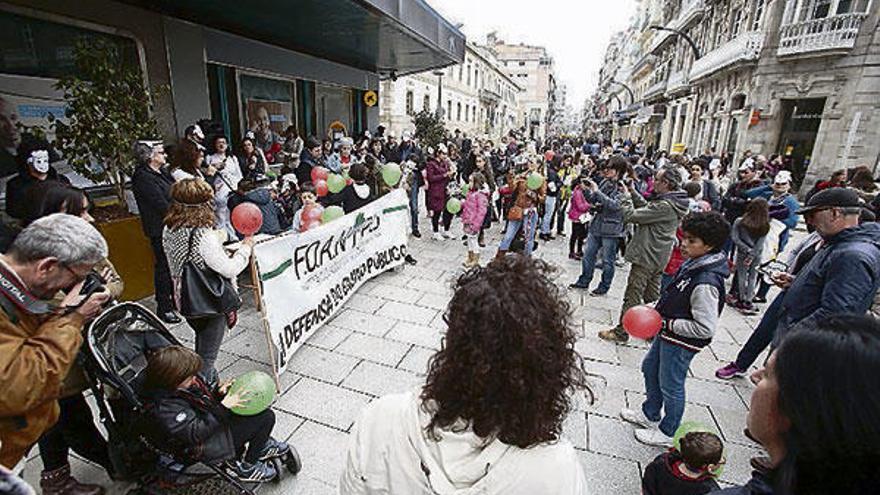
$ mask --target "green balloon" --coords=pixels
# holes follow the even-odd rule
[[[459,213],[462,207],[460,200],[456,198],[451,198],[446,202],[446,207],[447,211],[453,215]]]
[[[527,187],[531,190],[537,190],[543,185],[544,181],[544,177],[536,172],[532,172],[527,179]]]
[[[400,166],[396,163],[390,162],[383,165],[381,172],[384,182],[389,186],[393,187],[397,185],[400,180],[401,176],[401,171]]]
[[[338,174],[330,174],[327,179],[327,185],[330,192],[335,194],[340,192],[344,188],[346,184],[346,180],[342,176]]]
[[[344,216],[344,211],[341,207],[336,205],[332,205],[324,209],[321,216],[321,221],[325,224],[332,221]]]
[[[673,445],[676,450],[680,452],[681,447],[680,443],[682,438],[689,433],[696,432],[705,432],[717,434],[718,433],[707,426],[697,421],[683,421],[676,430],[673,437]],[[717,478],[723,473],[724,464],[720,464],[718,468],[712,471],[712,475]]]
[[[276,384],[272,377],[265,372],[254,370],[243,374],[236,378],[227,393],[232,394],[243,393],[242,397],[247,402],[243,405],[230,409],[235,414],[245,416],[252,416],[267,410],[274,400],[276,392]]]

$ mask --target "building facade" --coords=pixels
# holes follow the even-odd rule
[[[413,116],[423,110],[434,111],[443,116],[446,128],[450,132],[458,130],[472,137],[483,137],[496,140],[511,130],[518,128],[520,115],[519,99],[523,89],[508,76],[500,65],[493,52],[484,46],[467,43],[463,62],[444,69],[421,73],[382,82],[380,91],[379,120],[388,132],[399,136],[402,132],[414,131]]]
[[[643,0],[630,30],[613,38],[601,73],[606,77],[593,99],[592,129],[615,137],[639,139],[654,149],[727,152],[738,158],[745,150],[766,154],[779,153],[789,160],[797,182],[809,186],[835,169],[866,165],[876,170],[880,155],[877,122],[880,117],[880,36],[878,32],[878,3],[868,0]],[[632,88],[635,97],[631,106],[619,104],[619,90],[607,81],[620,81]]]

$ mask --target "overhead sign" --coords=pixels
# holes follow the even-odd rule
[[[291,233],[254,245],[255,263],[261,284],[260,296],[265,324],[268,329],[277,374],[284,371],[292,355],[314,332],[330,319],[363,283],[382,272],[402,264],[407,253],[407,231],[409,223],[408,198],[405,190],[397,189],[369,204],[328,224],[300,233]]]
[[[370,90],[365,92],[363,98],[365,104],[369,107],[375,106],[378,102],[378,97],[375,91]]]

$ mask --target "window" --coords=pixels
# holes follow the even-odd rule
[[[731,39],[734,38],[740,34],[740,30],[742,25],[742,21],[743,15],[742,9],[737,8],[733,10],[731,17],[730,36]]]
[[[426,94],[423,98],[423,104],[422,109],[425,110],[429,110],[430,108],[430,95]]]
[[[449,100],[447,102],[447,118],[450,119],[452,118],[452,102],[453,101]]]
[[[763,15],[765,6],[765,0],[756,0],[755,4],[754,13],[752,20],[751,30],[755,31],[757,30],[761,30],[762,28]]]
[[[458,80],[461,82],[463,79],[463,65],[459,65],[458,69]]]
[[[470,63],[469,65],[468,63],[467,70],[466,84],[469,86],[471,85],[471,71],[472,71]]]
[[[462,106],[460,102],[457,104],[456,120],[461,121],[462,119]]]
[[[414,96],[412,91],[407,91],[406,94],[405,104],[406,108],[406,115],[413,115],[414,111]]]

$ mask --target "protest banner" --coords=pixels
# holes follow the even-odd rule
[[[408,199],[405,191],[398,189],[357,210],[324,225],[301,233],[290,233],[256,244],[254,250],[254,262],[259,278],[258,296],[261,301],[263,320],[270,343],[270,349],[276,373],[283,372],[293,354],[313,332],[329,320],[352,294],[366,281],[384,271],[402,264],[407,253]]]

